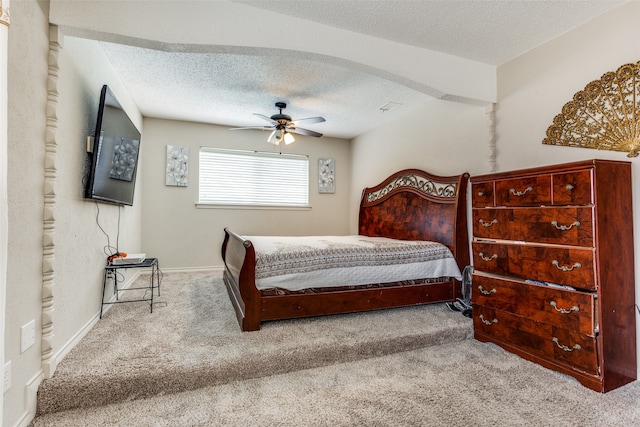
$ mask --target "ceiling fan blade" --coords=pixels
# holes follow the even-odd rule
[[[231,128],[228,130],[237,130],[256,129],[267,130],[271,130],[274,128],[267,126],[250,126],[248,127]]]
[[[302,128],[288,127],[286,128],[289,132],[303,135],[315,137],[319,137],[323,136],[323,134],[310,130]]]
[[[259,113],[253,113],[253,115],[257,116],[267,121],[273,125],[277,124],[277,122],[273,120],[269,117]]]
[[[295,120],[291,122],[294,126],[295,126],[302,123],[307,124],[318,123],[327,121],[322,117],[307,117],[309,118],[304,118]]]

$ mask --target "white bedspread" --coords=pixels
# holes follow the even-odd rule
[[[426,278],[453,277],[461,281],[461,273],[449,248],[439,243],[423,241],[406,241],[377,237],[353,236],[306,236],[302,237],[282,236],[243,236],[252,242],[256,255],[256,285],[259,290],[277,287],[293,291],[309,288],[329,287],[393,282]]]

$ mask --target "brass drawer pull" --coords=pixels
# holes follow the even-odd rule
[[[481,197],[485,194],[484,193],[480,191],[480,192],[477,193],[479,197]]]
[[[527,187],[524,191],[520,192],[518,192],[513,188],[510,189],[510,193],[516,196],[523,196],[527,193],[533,191],[533,188],[531,187]]]
[[[480,218],[479,223],[485,227],[490,227],[493,225],[498,223],[498,220],[496,219],[494,219],[490,222],[485,222],[482,218],[481,220]]]
[[[498,258],[498,256],[497,254],[493,254],[491,257],[485,257],[483,253],[481,252],[480,251],[479,255],[482,260],[488,262],[490,261]]]
[[[482,322],[487,325],[491,325],[499,322],[498,321],[498,320],[494,318],[492,321],[486,320],[482,314],[479,317]]]
[[[489,295],[493,293],[495,293],[498,291],[494,288],[492,288],[492,289],[488,291],[484,289],[480,284],[478,287],[478,289],[481,293],[485,295]]]
[[[573,265],[569,267],[565,266],[560,266],[558,261],[557,260],[553,260],[552,263],[556,268],[564,272],[571,271],[575,268],[580,268],[582,267],[580,263],[578,262],[574,263]]]
[[[564,345],[559,344],[559,342],[558,338],[554,337],[553,337],[552,341],[561,349],[568,352],[571,352],[575,350],[581,350],[581,346],[579,344],[575,344],[573,347],[569,347]]]
[[[568,314],[572,312],[577,312],[579,311],[579,307],[578,306],[574,306],[572,307],[568,310],[563,308],[559,308],[558,309],[557,304],[555,301],[551,301],[550,304],[555,310],[559,312],[564,314]]]
[[[580,226],[580,222],[578,221],[573,222],[573,223],[568,226],[562,225],[558,225],[558,222],[554,220],[554,221],[551,222],[551,226],[552,225],[558,229],[564,231],[570,230],[573,226],[577,226],[576,227]]]
[[[572,191],[575,187],[571,184],[567,184],[565,188],[566,188],[567,191]]]

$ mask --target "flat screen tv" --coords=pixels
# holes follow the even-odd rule
[[[141,135],[107,85],[103,85],[101,93],[92,151],[88,153],[90,158],[90,168],[85,187],[85,198],[108,203],[132,206],[133,202],[136,179],[136,174],[140,147]]]

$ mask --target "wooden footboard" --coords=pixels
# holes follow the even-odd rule
[[[222,255],[225,265],[223,279],[235,310],[238,321],[243,331],[254,331],[260,329],[261,295],[255,284],[255,252],[251,242],[239,235],[225,228],[225,235],[222,247]]]

